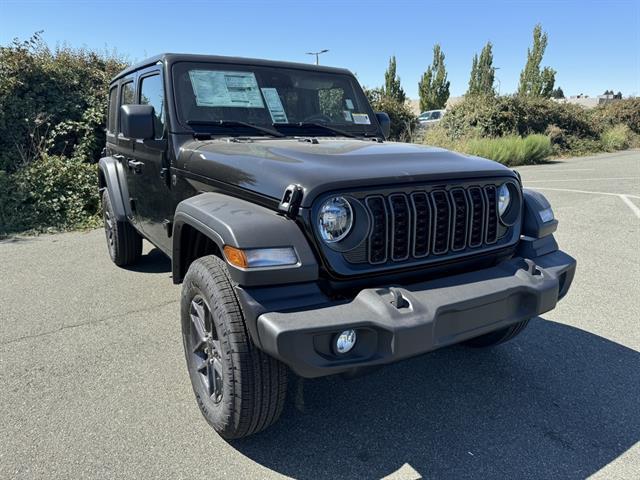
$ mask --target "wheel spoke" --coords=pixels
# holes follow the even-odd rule
[[[194,334],[195,338],[194,345],[194,352],[202,350],[202,348],[207,338],[207,333],[205,327],[205,323],[204,319],[206,315],[205,307],[197,302],[195,299],[191,303],[191,308],[190,317],[194,327]]]
[[[212,348],[212,353],[215,357],[219,357],[218,358],[222,356],[221,345],[219,340],[212,339],[211,341],[210,339],[210,344]]]
[[[219,359],[215,358],[212,365],[210,363],[210,368],[211,374],[210,378],[212,382],[211,384],[212,388],[210,388],[211,395],[213,400],[217,402],[223,393],[223,380],[222,364]]]

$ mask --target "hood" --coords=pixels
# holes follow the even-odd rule
[[[196,140],[184,144],[178,162],[178,167],[196,175],[210,178],[280,200],[286,187],[293,184],[301,185],[304,192],[302,207],[309,207],[317,195],[330,190],[349,190],[360,187],[500,176],[515,176],[510,169],[496,162],[423,145],[388,142],[382,143],[353,139],[332,139],[322,139],[316,144],[295,139],[282,139],[230,142],[225,139],[200,141]]]

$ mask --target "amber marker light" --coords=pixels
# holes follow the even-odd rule
[[[227,245],[224,248],[224,253],[226,258],[229,263],[235,266],[243,268],[247,268],[249,265],[245,253],[240,249]]]

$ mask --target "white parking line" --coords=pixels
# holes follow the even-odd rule
[[[625,195],[620,195],[620,197],[635,214],[639,219],[640,217],[640,208],[639,208]]]
[[[600,195],[611,196],[619,197],[632,211],[640,219],[640,208],[635,205],[630,199],[631,198],[640,199],[640,196],[636,195],[628,194],[619,194],[607,192],[592,191],[588,191],[572,189],[546,188],[547,187],[527,187],[536,190],[544,190],[566,192],[586,194]]]
[[[562,179],[540,180],[536,180],[526,181],[526,183],[539,183],[560,182],[583,181],[591,181],[614,180],[640,180],[640,177],[609,177],[605,178],[584,178]]]
[[[554,169],[550,168],[544,169],[539,169],[534,166],[531,167],[526,169],[520,168],[516,169],[521,172],[534,171],[537,173],[542,172],[546,172],[553,173],[557,172],[578,171],[593,171],[596,169],[591,169],[587,168],[581,169],[580,168],[574,169],[568,168],[570,169]]]

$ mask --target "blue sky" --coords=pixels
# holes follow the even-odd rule
[[[433,44],[439,41],[445,53],[452,95],[461,95],[466,91],[472,56],[489,40],[494,43],[494,65],[500,68],[497,73],[502,94],[515,91],[520,71],[524,65],[533,27],[539,21],[549,36],[549,45],[543,63],[557,70],[556,82],[568,96],[580,93],[596,95],[607,89],[640,96],[640,0],[578,1],[378,1],[303,1],[174,1],[113,0],[109,2],[60,0],[0,0],[0,45],[8,44],[14,37],[27,38],[35,31],[44,30],[43,38],[52,46],[63,43],[71,46],[115,50],[133,62],[163,51],[221,54],[305,62],[313,60],[304,52],[326,48],[331,51],[321,57],[321,63],[348,68],[357,74],[362,84],[371,87],[381,85],[390,54],[396,54],[401,82],[410,97],[416,98],[419,77],[431,61]]]

